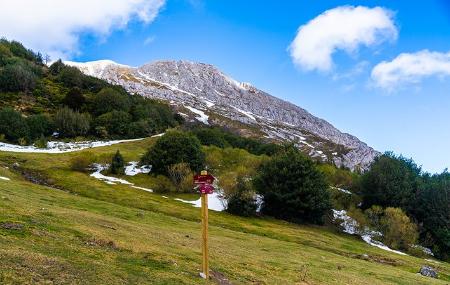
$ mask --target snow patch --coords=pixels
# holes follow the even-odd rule
[[[138,174],[148,174],[151,170],[151,166],[147,165],[145,165],[138,167],[138,162],[134,161],[131,161],[125,168],[124,173],[125,171],[125,175],[130,176],[134,176]]]
[[[110,176],[103,175],[101,172],[108,169],[110,165],[93,164],[93,168],[95,171],[90,176],[111,185],[121,184],[128,185],[133,188],[143,190],[149,192],[153,192],[153,190],[146,188],[136,186],[132,183],[126,180]]]
[[[209,125],[208,118],[210,117],[204,113],[204,112],[189,106],[185,106],[185,108],[189,109],[192,112],[198,115],[200,115],[195,118],[199,121],[207,125]]]
[[[208,195],[208,209],[216,211],[224,211],[226,208],[226,200],[221,193],[215,192],[212,194]],[[197,200],[193,201],[184,200],[182,199],[176,198],[173,200],[179,201],[185,203],[192,204],[194,207],[199,208],[201,207],[201,197]]]
[[[81,63],[83,62],[64,61],[64,64],[77,68],[84,73],[90,76],[97,77],[102,77],[107,67],[114,66],[124,68],[131,68],[130,66],[119,64],[111,60],[99,60],[95,61],[87,62]]]
[[[46,148],[38,148],[34,146],[22,146],[4,143],[0,143],[0,151],[10,152],[25,153],[63,153],[79,151],[84,149],[101,147],[106,146],[110,146],[116,144],[127,142],[131,142],[136,141],[143,140],[143,137],[138,139],[121,140],[103,141],[99,141],[69,142],[71,143],[53,141],[49,141]]]
[[[252,112],[246,111],[245,111],[234,106],[232,106],[234,109],[248,117],[253,120],[256,121],[256,118],[254,117]]]
[[[0,176],[0,180],[9,181],[12,179],[6,177]]]

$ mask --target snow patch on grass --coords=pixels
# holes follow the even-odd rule
[[[90,176],[111,185],[121,184],[128,185],[133,188],[143,190],[149,192],[153,192],[153,190],[146,188],[136,186],[132,183],[126,180],[110,176],[107,176],[101,173],[103,171],[108,169],[110,165],[93,164],[93,169],[95,169],[95,173],[94,171]]]
[[[0,176],[0,180],[9,181],[12,179],[6,177]]]
[[[0,151],[10,152],[25,153],[46,153],[50,154],[55,153],[65,153],[79,151],[84,149],[101,147],[108,146],[121,143],[143,140],[143,138],[136,139],[121,140],[103,141],[95,141],[73,142],[68,142],[70,143],[53,141],[48,142],[46,148],[38,148],[34,146],[23,146],[5,143],[0,143]]]
[[[125,175],[130,176],[134,176],[138,174],[148,174],[151,170],[151,166],[147,165],[144,165],[139,167],[137,161],[131,161],[125,168],[124,173],[125,171]]]
[[[220,211],[224,211],[226,208],[226,200],[221,193],[215,192],[212,194],[208,195],[208,208],[209,210]],[[192,204],[194,207],[199,208],[201,207],[201,198],[197,199],[199,200],[192,201],[176,198],[173,200],[179,201],[185,203]]]

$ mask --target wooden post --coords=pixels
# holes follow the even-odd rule
[[[201,198],[202,206],[201,210],[202,212],[202,251],[203,259],[202,266],[203,276],[201,276],[207,280],[209,279],[209,273],[208,252],[208,194],[201,194]]]

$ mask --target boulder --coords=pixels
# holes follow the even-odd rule
[[[424,276],[435,278],[438,278],[438,274],[436,270],[433,268],[429,266],[422,266],[420,269],[419,273]]]

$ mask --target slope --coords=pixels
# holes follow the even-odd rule
[[[0,284],[30,283],[39,284],[199,284],[198,272],[200,267],[200,223],[199,210],[168,197],[131,188],[127,185],[110,185],[95,179],[86,173],[72,171],[69,166],[71,158],[88,153],[106,161],[118,148],[127,161],[137,160],[154,139],[150,139],[70,153],[58,154],[0,153],[0,176],[10,178],[0,180]],[[354,237],[338,233],[323,227],[300,226],[265,218],[240,218],[223,213],[211,211],[211,268],[226,276],[235,284],[446,284],[450,279],[450,268],[449,264],[390,253],[368,245]],[[429,264],[439,269],[441,279],[424,278],[416,273],[422,264]],[[148,176],[138,174],[133,181],[139,186],[148,187]],[[196,199],[194,195],[183,199]]]

